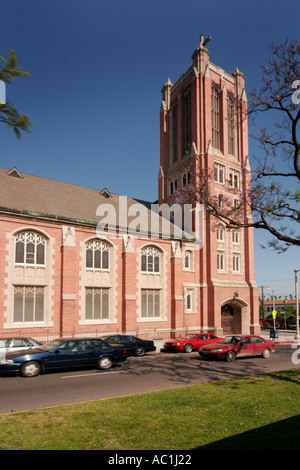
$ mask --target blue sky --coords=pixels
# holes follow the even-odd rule
[[[294,0],[284,3],[277,0],[228,1],[176,0],[41,0],[0,0],[1,27],[0,32],[1,55],[6,57],[10,48],[14,49],[22,59],[23,68],[32,74],[30,78],[19,79],[6,88],[7,99],[14,101],[18,110],[23,113],[28,113],[35,124],[30,134],[24,134],[20,142],[2,125],[0,129],[1,167],[8,168],[15,166],[22,172],[100,189],[106,187],[113,192],[151,201],[157,199],[157,181],[159,166],[159,115],[162,87],[169,77],[173,83],[191,64],[191,57],[199,42],[201,33],[213,36],[208,46],[211,61],[231,74],[236,66],[245,74],[248,91],[260,80],[259,65],[264,64],[269,56],[268,44],[273,41],[280,44],[286,37],[298,39],[300,6],[298,1]],[[294,294],[294,269],[300,269],[299,249],[292,249],[282,256],[259,247],[266,241],[266,233],[255,231],[256,278],[258,285],[267,285],[278,295]]]

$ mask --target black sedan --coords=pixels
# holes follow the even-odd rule
[[[43,345],[38,349],[7,353],[5,358],[2,358],[0,365],[0,371],[5,372],[18,372],[24,377],[33,377],[44,371],[61,369],[93,367],[97,367],[100,369],[109,369],[115,362],[122,362],[126,360],[127,356],[125,348],[120,346],[112,346],[101,339],[97,338],[87,338],[83,339],[57,339]]]
[[[112,345],[123,345],[126,349],[127,355],[134,355],[139,357],[144,356],[146,352],[156,351],[155,343],[151,340],[145,340],[134,336],[128,335],[113,335],[102,338],[107,342]]]

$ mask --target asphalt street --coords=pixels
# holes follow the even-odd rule
[[[0,375],[0,414],[64,405],[68,405],[80,402],[141,393],[195,384],[239,377],[247,375],[259,374],[300,367],[300,349],[298,354],[291,344],[281,344],[276,347],[276,352],[267,359],[257,357],[236,359],[232,364],[224,361],[209,361],[201,359],[197,352],[188,354],[182,353],[150,353],[143,357],[129,357],[125,363],[117,365],[108,371],[101,371],[96,369],[64,371],[47,373],[31,378],[23,378],[17,375],[13,376]]]

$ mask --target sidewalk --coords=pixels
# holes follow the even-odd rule
[[[296,331],[290,330],[284,331],[286,330],[278,330],[278,339],[275,340],[275,343],[278,344],[293,343],[295,340]],[[266,330],[261,330],[261,332],[260,336],[268,340],[273,339],[271,338],[270,337],[270,329],[264,329]]]

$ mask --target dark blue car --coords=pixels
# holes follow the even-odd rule
[[[125,348],[118,346],[112,346],[100,339],[96,338],[86,338],[84,339],[57,339],[46,344],[35,350],[25,350],[6,354],[6,357],[2,357],[0,363],[0,371],[7,372],[18,372],[24,377],[33,377],[44,371],[60,369],[94,367],[101,369],[109,369],[114,363],[125,361],[127,357]]]

